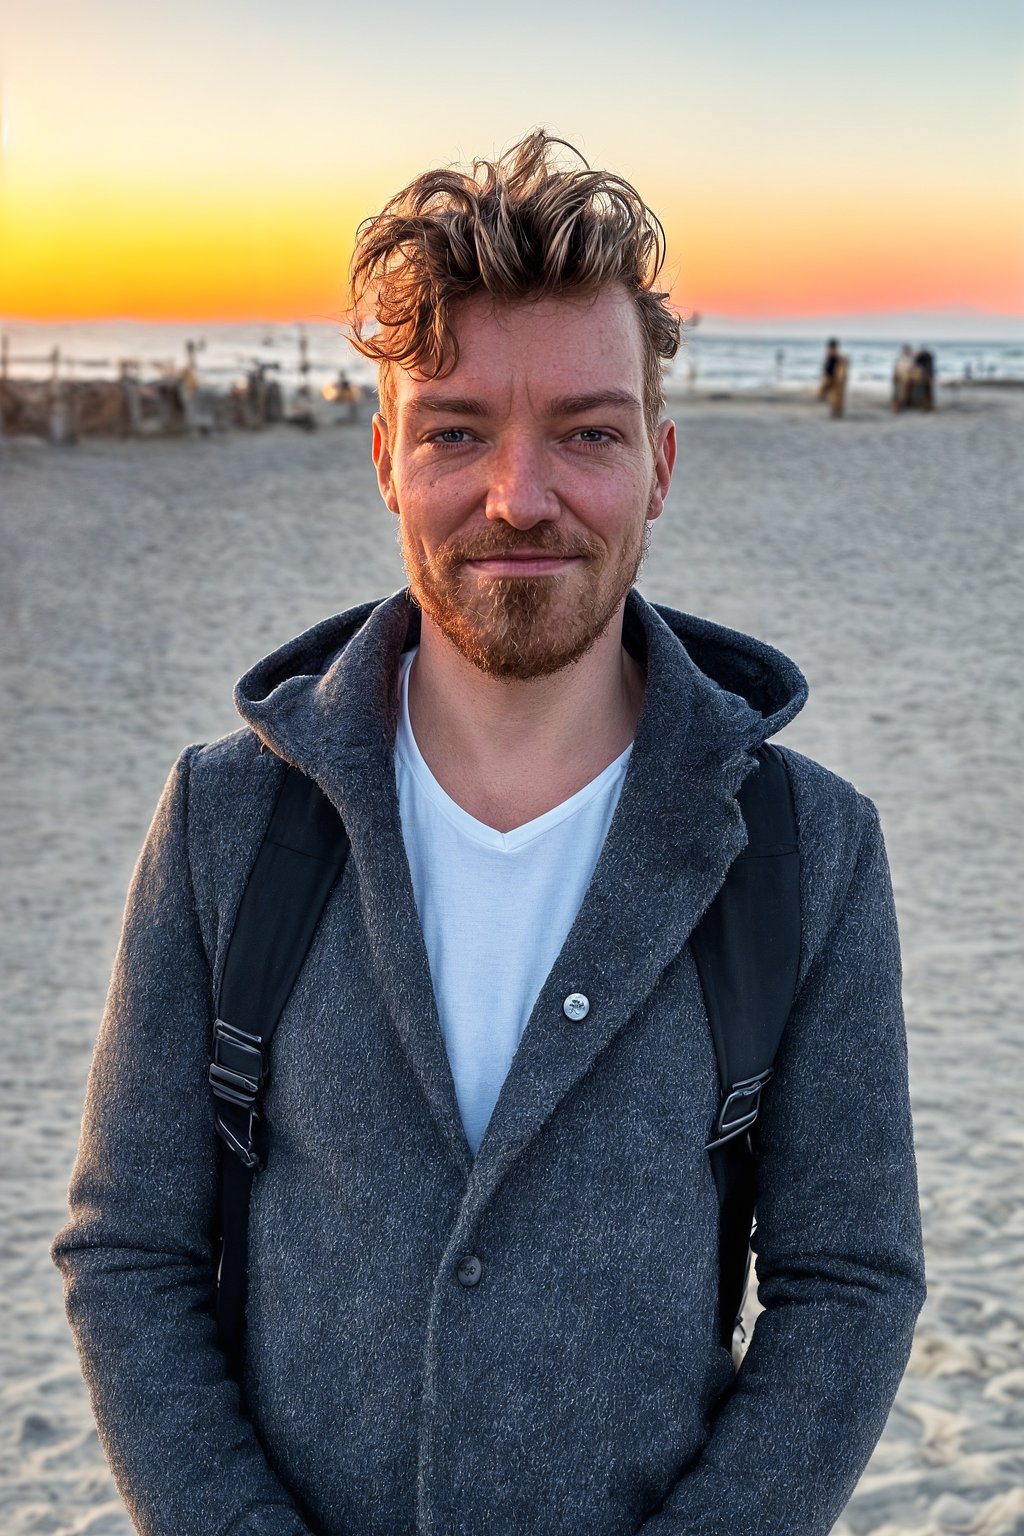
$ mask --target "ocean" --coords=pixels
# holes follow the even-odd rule
[[[151,323],[127,321],[102,321],[42,325],[18,321],[4,322],[0,316],[0,336],[6,337],[10,372],[17,377],[48,377],[54,348],[59,349],[62,378],[115,377],[122,359],[137,363],[145,376],[184,366],[188,341],[196,343],[195,357],[200,380],[223,389],[258,362],[273,370],[287,391],[301,383],[301,343],[305,339],[309,384],[321,390],[343,371],[354,381],[372,383],[375,368],[350,347],[341,323]],[[669,384],[694,385],[701,391],[743,391],[769,388],[798,389],[819,378],[825,339],[834,332],[823,322],[820,335],[809,333],[806,321],[797,330],[780,323],[777,334],[770,334],[762,322],[756,335],[702,325],[686,328],[686,341],[669,374]],[[940,381],[995,378],[1024,380],[1024,334],[1018,339],[937,340],[921,331],[920,317],[908,317],[908,334],[900,339],[892,317],[887,317],[886,336],[838,331],[843,350],[850,358],[852,384],[884,384],[890,377],[901,340],[932,347]]]

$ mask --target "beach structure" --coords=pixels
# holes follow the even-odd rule
[[[350,423],[362,418],[364,404],[373,409],[374,394],[348,382],[340,372],[337,383],[317,391],[310,375],[338,366],[313,360],[304,328],[299,333],[298,387],[290,400],[279,374],[280,360],[253,356],[244,366],[199,363],[202,341],[187,340],[184,362],[146,363],[139,359],[69,355],[57,345],[44,352],[14,353],[7,335],[0,336],[0,436],[33,436],[57,445],[71,445],[82,437],[204,436],[234,428],[257,430],[283,422],[309,429]]]

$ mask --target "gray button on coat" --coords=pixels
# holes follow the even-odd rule
[[[103,1444],[137,1529],[157,1536],[678,1536],[826,1536],[879,1437],[905,1364],[924,1286],[895,919],[883,842],[873,804],[825,768],[788,749],[801,843],[803,939],[798,993],[759,1123],[757,1273],[763,1310],[739,1373],[717,1338],[717,1206],[705,1144],[719,1099],[712,1043],[688,938],[746,840],[735,792],[753,765],[749,752],[798,713],[807,689],[792,662],[759,642],[629,594],[624,639],[648,668],[647,696],[619,805],[579,915],[539,995],[475,1161],[462,1129],[402,842],[393,763],[398,653],[415,638],[417,614],[404,593],[324,621],[253,668],[235,690],[245,729],[184,752],[170,775],[131,883],[122,937],[91,1073],[67,1222],[52,1245]],[[206,1081],[213,1003],[233,918],[286,759],[312,775],[340,810],[352,851],[276,1033],[267,1103],[271,1150],[253,1191],[245,1410],[223,1367],[211,1314],[218,1151]],[[589,1000],[585,1018],[566,1017],[573,993]]]

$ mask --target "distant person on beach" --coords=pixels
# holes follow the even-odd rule
[[[916,351],[909,344],[903,346],[894,367],[892,405],[896,412],[912,408],[930,411],[934,408],[934,356],[928,348],[922,348]]]
[[[912,398],[915,406],[920,409],[930,411],[934,408],[934,358],[932,353],[926,346],[917,351],[914,361],[915,367]]]
[[[346,371],[340,370],[334,383],[327,388],[327,397],[337,405],[344,405],[348,407],[348,419],[353,420],[357,419],[359,405],[362,399],[362,392],[358,385],[354,384],[349,378]]]
[[[893,369],[892,393],[892,402],[893,410],[898,412],[907,408],[912,402],[915,369],[914,348],[906,343],[901,348]]]
[[[848,359],[841,353],[838,339],[832,338],[827,342],[825,356],[823,361],[819,395],[829,403],[831,415],[836,418],[843,415],[845,404],[845,396],[848,368]]]
[[[674,472],[677,432],[663,410],[663,370],[679,345],[679,319],[658,287],[664,231],[633,187],[537,131],[496,161],[422,174],[360,228],[352,269],[357,347],[380,368],[372,451],[383,502],[397,520],[409,585],[317,624],[250,668],[235,688],[242,729],[183,751],[171,772],[136,868],[90,1080],[67,1222],[52,1244],[102,1443],[133,1521],[146,1536],[634,1536],[827,1536],[880,1435],[906,1363],[924,1288],[895,910],[876,807],[835,772],[770,740],[800,712],[808,690],[797,665],[765,642],[643,597],[635,584]],[[756,1194],[757,1319],[745,1354],[736,1327]]]

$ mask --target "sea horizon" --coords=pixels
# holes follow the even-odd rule
[[[748,319],[710,314],[684,319],[684,343],[667,376],[668,388],[684,386],[745,389],[809,384],[819,377],[825,341],[835,335],[849,358],[852,384],[877,384],[888,380],[900,345],[926,346],[934,353],[939,381],[969,378],[1024,380],[1024,316],[996,316],[976,311],[958,310]],[[144,320],[112,317],[71,320],[25,320],[0,318],[0,334],[12,378],[49,377],[56,348],[61,378],[114,377],[126,361],[145,374],[181,370],[189,357],[189,343],[199,380],[224,388],[257,365],[274,371],[287,388],[301,381],[304,347],[308,384],[320,390],[342,373],[357,383],[373,385],[376,367],[352,348],[344,321],[316,318],[281,321]]]

